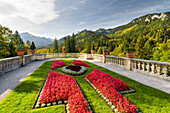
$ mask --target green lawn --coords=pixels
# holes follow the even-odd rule
[[[96,113],[110,113],[112,112],[110,108],[108,106],[97,94],[93,89],[86,81],[84,78],[88,73],[91,73],[94,68],[100,69],[100,70],[110,74],[111,75],[117,78],[121,79],[128,84],[134,89],[137,91],[136,93],[124,94],[127,98],[143,112],[146,113],[166,113],[170,112],[169,108],[170,104],[170,95],[166,93],[137,82],[133,80],[113,72],[101,67],[88,62],[85,62],[92,66],[92,68],[87,68],[87,72],[83,75],[77,76],[73,76],[76,80],[93,110]],[[33,106],[36,100],[40,90],[47,76],[50,71],[51,66],[53,62],[51,60],[50,62],[46,62],[32,74],[23,82],[18,86],[4,99],[0,102],[0,113],[9,113],[14,112],[12,113],[24,112],[31,113],[29,112],[42,113],[64,113],[65,111],[65,106],[63,105],[57,105],[44,108],[36,109],[32,109]],[[67,64],[71,64],[72,61],[68,60],[64,60]],[[54,71],[62,73],[60,68],[55,70]]]

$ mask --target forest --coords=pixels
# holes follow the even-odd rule
[[[161,61],[166,62],[170,62],[170,12],[165,12],[167,13],[150,14],[137,18],[133,20],[129,23],[115,28],[109,29],[100,29],[95,31],[87,30],[86,29],[76,34],[73,33],[71,37],[65,37],[59,40],[55,39],[53,43],[37,49],[36,52],[37,54],[42,53],[51,53],[62,52],[62,47],[65,46],[66,48],[66,52],[70,52],[72,53],[77,52],[86,53],[90,53],[92,45],[93,46],[95,47],[95,53],[100,54],[102,54],[102,48],[103,46],[107,46],[109,51],[108,54],[114,56],[126,57],[125,47],[133,47],[136,49],[135,58],[142,59]],[[14,56],[16,55],[15,49],[17,44],[19,43],[23,43],[22,39],[20,37],[16,31],[13,35],[12,31],[5,27],[0,26],[0,34],[1,32],[0,39],[0,58],[4,58]],[[27,43],[25,44],[24,44],[27,50],[30,49],[29,48],[29,44]],[[154,15],[159,15],[157,16],[161,18],[154,18],[153,19]],[[30,53],[26,51],[25,55],[26,54]]]

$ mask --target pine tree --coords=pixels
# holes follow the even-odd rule
[[[34,41],[32,41],[30,48],[31,50],[35,50],[36,48]]]
[[[140,59],[144,59],[146,54],[147,54],[144,47],[145,42],[145,38],[144,37],[140,35],[137,39],[137,42],[135,46],[136,50],[137,50],[135,54],[136,58]]]
[[[54,48],[55,50],[53,51],[58,51],[58,41],[55,37],[54,42]]]
[[[66,40],[66,47],[65,45],[66,49],[66,50],[69,54],[70,50],[70,38],[69,36]]]
[[[30,46],[31,42],[28,40],[27,39],[26,44]]]
[[[85,48],[87,53],[91,53],[91,46],[88,40],[85,42]]]
[[[75,36],[73,32],[72,38],[71,36],[70,41],[70,49],[71,51],[69,52],[74,52],[72,53],[76,52],[75,46],[76,46]]]

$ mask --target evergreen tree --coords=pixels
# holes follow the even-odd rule
[[[91,53],[91,46],[88,40],[85,42],[85,48],[87,53]]]
[[[140,35],[137,39],[137,42],[135,46],[136,50],[135,57],[136,55],[136,58],[140,59],[144,59],[146,54],[147,54],[144,47],[145,41],[144,37]]]
[[[102,54],[102,47],[100,46],[97,52],[97,54]]]
[[[69,50],[71,49],[70,46],[70,38],[69,36],[66,40],[66,47],[65,45],[66,49],[66,50],[68,53],[72,51]]]
[[[9,49],[10,55],[8,56],[13,57],[15,56],[15,48],[13,43],[11,39],[9,46]]]
[[[72,53],[76,52],[75,46],[76,46],[75,36],[73,32],[72,38],[71,36],[70,41],[70,49],[71,51],[69,52],[74,52]]]
[[[28,40],[27,39],[26,44],[30,46],[31,42]]]
[[[58,41],[55,37],[54,42],[54,48],[55,50],[53,51],[58,51]]]
[[[35,50],[36,48],[34,41],[32,41],[30,48],[31,50]]]
[[[67,37],[64,37],[64,45],[66,48],[67,38]]]

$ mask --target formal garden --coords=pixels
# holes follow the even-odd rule
[[[65,59],[60,59],[62,60],[48,61],[42,65],[19,85],[5,98],[0,102],[0,113],[18,112],[53,113],[51,112],[60,113],[109,113],[113,112],[118,113],[145,113],[150,112],[157,113],[155,112],[164,113],[168,113],[170,104],[170,98],[169,94],[140,83],[131,79],[121,75],[113,72],[107,69],[86,61]]]

